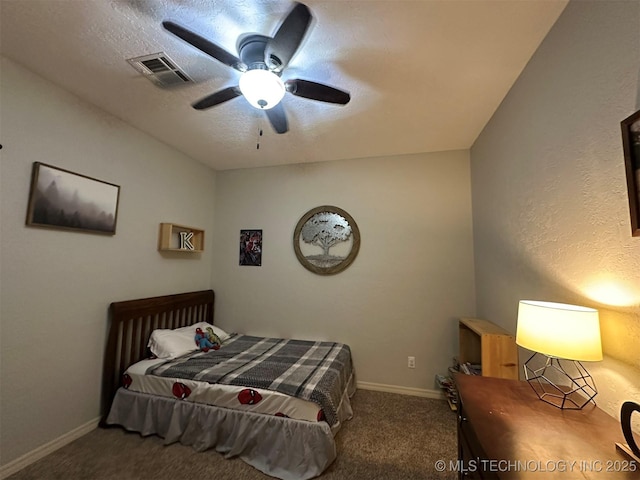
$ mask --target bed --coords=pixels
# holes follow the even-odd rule
[[[214,291],[193,292],[112,303],[110,307],[110,323],[103,376],[103,426],[119,426],[142,435],[159,435],[167,445],[178,441],[199,451],[214,449],[228,457],[238,457],[264,473],[284,480],[309,479],[320,475],[337,457],[335,437],[344,422],[353,416],[349,398],[355,393],[355,376],[349,347],[341,343],[259,337],[226,332],[214,324]],[[212,342],[195,347],[194,334],[208,331]]]

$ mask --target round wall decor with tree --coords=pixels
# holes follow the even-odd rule
[[[312,272],[322,275],[329,275],[338,273],[346,269],[354,260],[358,253],[360,245],[360,233],[357,225],[353,218],[345,211],[335,206],[321,206],[308,211],[298,222],[294,231],[293,244],[297,258],[304,267]]]

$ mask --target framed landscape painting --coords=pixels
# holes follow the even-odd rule
[[[27,213],[26,224],[31,226],[46,227],[114,235],[116,230],[119,195],[120,186],[39,162],[34,162]]]
[[[640,236],[640,110],[633,114],[621,122],[623,145],[628,192],[632,234],[634,236]]]

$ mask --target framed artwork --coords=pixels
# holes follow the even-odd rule
[[[262,248],[262,230],[240,230],[239,257],[239,265],[243,266],[261,266]]]
[[[346,211],[334,206],[321,206],[308,211],[299,221],[294,232],[293,242],[296,255],[301,264],[311,272],[322,275],[329,275],[339,273],[345,269],[353,262],[357,255],[360,247],[360,233],[356,222]]]
[[[34,161],[27,212],[26,225],[114,235],[116,230],[120,186],[116,185],[60,168]]]
[[[636,236],[640,237],[640,110],[633,114],[621,122],[623,146],[625,164],[631,221],[632,236]]]

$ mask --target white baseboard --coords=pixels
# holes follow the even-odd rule
[[[444,399],[444,396],[441,390],[424,389],[391,385],[357,381],[357,388],[359,389],[392,393],[415,396],[434,399]]]
[[[53,452],[94,430],[99,424],[101,417],[98,417],[59,437],[12,461],[7,464],[0,467],[0,479],[4,479]]]

